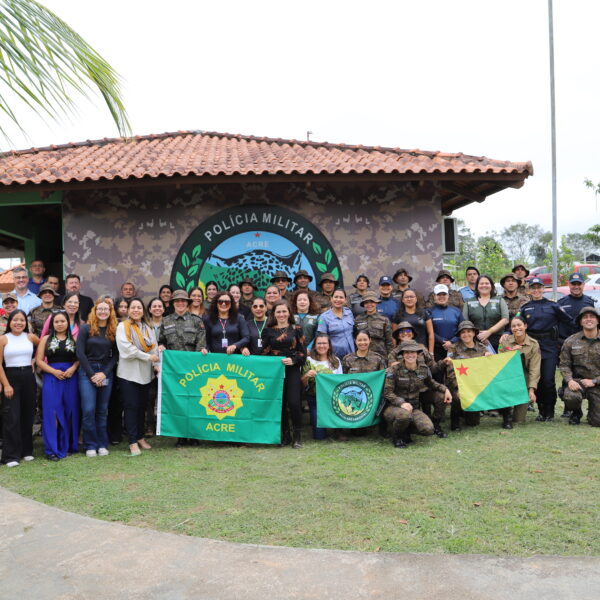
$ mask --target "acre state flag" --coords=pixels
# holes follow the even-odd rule
[[[274,357],[232,355],[213,353],[206,354],[165,350],[162,355],[157,412],[158,416],[157,435],[221,441],[269,444],[281,443],[281,423],[284,368],[280,358]]]
[[[489,356],[460,360],[452,360],[462,408],[466,411],[482,411],[503,408],[529,402],[529,397],[526,385],[520,353],[519,351],[510,351]]]

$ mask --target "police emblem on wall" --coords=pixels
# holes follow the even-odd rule
[[[304,269],[314,278],[310,285],[313,289],[323,273],[330,272],[343,284],[340,266],[335,252],[321,232],[302,216],[282,208],[273,206],[246,205],[221,211],[205,221],[192,232],[178,252],[171,274],[171,286],[189,291],[196,286],[204,290],[207,282],[216,281],[219,289],[224,289],[246,277],[250,277],[255,283],[259,292],[264,291],[276,271],[285,271],[292,279],[297,270]]]

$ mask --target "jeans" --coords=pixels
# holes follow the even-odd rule
[[[125,379],[119,378],[119,384],[124,411],[125,426],[126,426],[129,444],[133,444],[144,437],[144,421],[145,409],[147,404],[150,384],[141,384],[131,381]]]
[[[79,385],[82,413],[82,418],[83,440],[85,450],[95,450],[108,447],[107,421],[108,405],[112,388],[113,378],[112,373],[107,380],[108,385],[98,387],[93,384],[83,369],[79,368]],[[92,363],[90,365],[95,372],[101,371],[101,364]]]

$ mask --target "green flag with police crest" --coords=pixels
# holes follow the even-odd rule
[[[375,371],[375,372],[346,375],[324,374],[317,374],[315,378],[316,382],[317,414],[317,426],[324,428],[362,428],[378,423],[379,419],[376,415],[382,396],[385,378],[385,370]]]

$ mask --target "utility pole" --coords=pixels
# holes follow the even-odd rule
[[[554,66],[554,47],[553,24],[553,4],[552,0],[548,0],[549,45],[550,81],[551,121],[551,144],[552,166],[552,232],[553,236],[552,257],[552,271],[553,293],[555,301],[556,295],[558,278],[557,267],[557,216],[556,161],[556,130],[555,107],[555,89]]]

